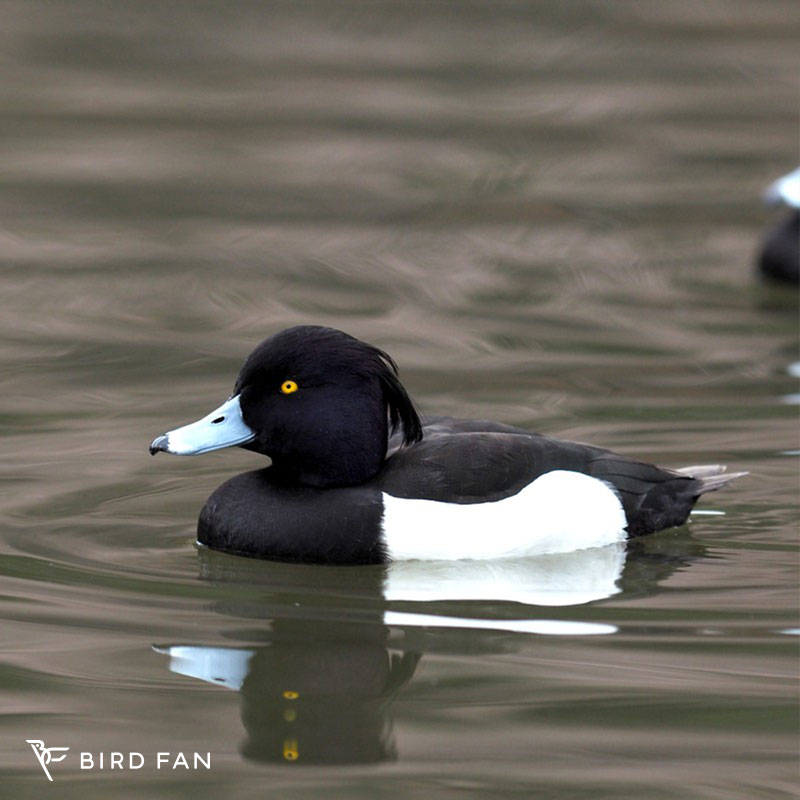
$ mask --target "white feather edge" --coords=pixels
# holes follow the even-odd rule
[[[618,627],[613,624],[566,620],[536,619],[476,619],[401,612],[387,611],[384,616],[385,625],[402,628],[413,627],[489,630],[556,636],[560,635],[565,636],[606,635],[618,632]]]

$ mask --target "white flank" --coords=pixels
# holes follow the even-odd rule
[[[437,560],[514,558],[587,549],[625,540],[626,517],[619,498],[604,482],[577,472],[557,470],[542,475],[515,495],[495,502],[470,504],[457,504],[429,500],[397,498],[384,493],[383,535],[390,560],[416,559]]]
[[[458,600],[503,601],[542,606],[566,606],[583,604],[610,597],[620,591],[618,584],[624,567],[626,546],[623,541],[604,546],[568,553],[543,555],[533,558],[478,561],[430,561],[408,560],[391,563],[387,570],[384,592],[386,600],[428,602],[442,600]]]

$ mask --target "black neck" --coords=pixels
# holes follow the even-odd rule
[[[273,464],[273,475],[286,484],[315,487],[351,486],[362,484],[372,478],[381,470],[386,455],[388,438],[388,423],[386,409],[382,402],[369,402],[369,398],[360,398],[345,405],[333,405],[318,409],[315,415],[313,436],[304,430],[299,433],[289,430],[275,431],[262,443],[258,439],[247,447],[269,456]]]

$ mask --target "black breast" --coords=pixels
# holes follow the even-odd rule
[[[269,468],[240,474],[218,487],[206,502],[198,522],[198,540],[209,547],[237,554],[280,560],[314,563],[363,564],[386,562],[386,554],[381,541],[381,527],[383,507],[380,491],[375,487],[361,486],[326,489],[284,485],[277,481]]]

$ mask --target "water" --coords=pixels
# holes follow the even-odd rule
[[[2,635],[0,753],[4,796],[39,798],[47,781],[26,739],[72,748],[51,770],[61,798],[317,797],[790,798],[796,789],[797,387],[789,366],[798,360],[796,294],[752,279],[753,252],[775,214],[759,207],[761,188],[797,161],[797,4],[697,3],[284,3],[58,4],[5,2],[0,77],[3,449],[0,554]],[[255,455],[231,450],[195,459],[149,458],[146,444],[161,430],[203,415],[226,398],[242,358],[259,339],[290,324],[333,324],[390,350],[423,411],[490,418],[610,447],[670,466],[722,462],[751,475],[703,501],[690,525],[616,550],[473,571],[314,567],[250,561],[195,549],[194,524],[205,497],[225,478],[260,463]],[[142,752],[142,768],[80,770],[79,753]],[[212,769],[171,769],[178,752],[212,756]]]

